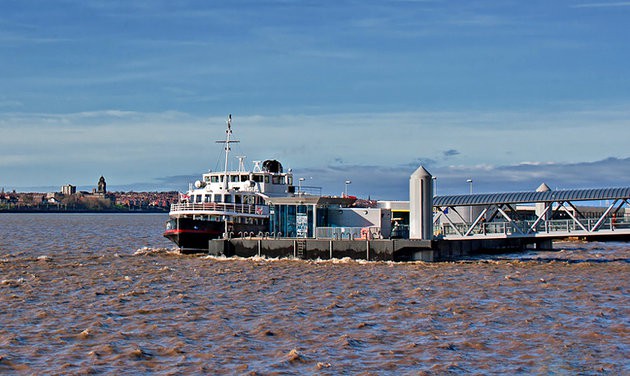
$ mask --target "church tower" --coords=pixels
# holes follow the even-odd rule
[[[98,188],[97,193],[104,195],[107,193],[106,188],[106,182],[104,177],[102,176],[101,176],[98,182]]]

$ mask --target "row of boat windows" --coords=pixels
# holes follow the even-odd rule
[[[271,175],[260,175],[254,174],[252,178],[254,182],[272,184],[286,184],[291,185],[293,184],[293,180],[292,176]],[[251,176],[242,174],[244,175],[228,175],[228,182],[247,182]],[[205,176],[204,180],[207,183],[218,183],[224,181],[224,175],[212,175],[210,176]]]
[[[234,223],[253,224],[257,225],[266,223],[266,220],[262,218],[240,217],[232,217],[227,219],[228,221]],[[224,220],[223,216],[195,216],[194,219],[205,220],[213,222],[221,222]]]
[[[252,195],[234,195],[234,196],[227,194],[228,195],[220,194],[200,194],[198,195],[191,195],[190,202],[195,203],[225,203],[246,204],[250,204],[255,205],[264,203],[261,197]]]

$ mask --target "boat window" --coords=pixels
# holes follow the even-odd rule
[[[222,203],[222,195],[218,194],[215,194],[214,197],[214,202],[220,203],[221,201]]]
[[[270,179],[268,175],[266,176],[265,177],[265,183],[267,183],[267,185],[270,181]]]
[[[240,177],[240,181],[243,182],[247,182],[245,181],[249,180],[249,176],[247,175],[241,175]]]
[[[281,184],[281,180],[280,178],[282,177],[278,176],[273,176],[272,179],[272,184]]]
[[[263,176],[261,175],[254,175],[253,177],[255,182],[262,182],[263,180]]]
[[[231,176],[230,177],[230,181],[233,182],[239,182],[239,176],[237,175],[233,175]]]
[[[211,182],[214,182],[215,183],[219,181],[219,177],[217,176],[211,176]]]
[[[204,181],[207,183],[211,181],[209,176],[204,176]]]
[[[288,180],[287,184],[289,185],[293,185],[293,177],[291,176],[287,176],[287,180]]]
[[[202,201],[202,195],[195,195],[195,202],[197,203],[201,203]]]
[[[235,195],[235,202],[236,204],[240,204],[242,203],[241,198],[241,196],[239,195]]]
[[[232,201],[232,196],[230,195],[225,195],[225,199],[224,202],[227,203],[231,203]]]
[[[209,195],[204,195],[204,202],[207,203],[211,202],[211,196]]]

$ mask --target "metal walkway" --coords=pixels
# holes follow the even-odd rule
[[[572,237],[597,238],[630,236],[630,223],[618,214],[625,205],[630,206],[630,187],[552,191],[547,186],[545,191],[447,196],[433,197],[434,214],[434,231],[438,238],[452,240],[518,238],[545,238],[550,239]],[[594,218],[588,218],[574,202],[593,201],[607,202],[607,206],[601,207],[601,214]],[[524,217],[517,209],[516,204],[535,204],[534,219]],[[467,221],[460,211],[469,209],[471,214],[475,207],[475,216],[468,216],[475,219]],[[560,214],[569,218],[565,219],[552,219]]]

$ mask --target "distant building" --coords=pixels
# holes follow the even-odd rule
[[[116,195],[112,193],[108,193],[106,187],[106,183],[105,179],[102,175],[97,183],[97,187],[93,188],[92,192],[92,196],[108,200],[112,203],[110,204],[115,204],[116,200]]]
[[[51,193],[47,193],[46,196],[42,199],[43,203],[54,204],[58,205],[61,203],[59,195],[59,193],[55,192],[49,192]]]
[[[102,176],[101,176],[98,182],[98,188],[97,193],[104,195],[107,193],[106,186],[106,182],[104,177]]]
[[[76,193],[76,186],[74,186],[69,184],[67,185],[63,185],[61,188],[61,193],[64,195],[72,195]]]

